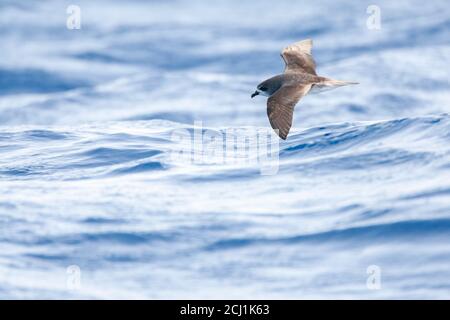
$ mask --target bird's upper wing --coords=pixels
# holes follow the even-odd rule
[[[294,107],[302,97],[308,93],[312,85],[308,84],[309,85],[283,86],[267,99],[267,112],[271,126],[279,136],[279,137],[285,140],[292,125]]]
[[[308,39],[293,44],[283,49],[281,55],[286,65],[284,72],[300,71],[308,73],[313,75],[317,75],[315,69],[316,69],[316,65],[313,58],[311,54],[312,44],[312,40]]]

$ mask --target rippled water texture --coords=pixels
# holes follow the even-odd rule
[[[77,1],[82,14],[81,30],[67,30],[65,1],[0,2],[0,298],[446,298],[450,298],[450,104],[449,65],[450,8],[447,1],[376,1],[381,10],[381,30],[369,30],[366,25],[368,2],[313,1],[309,2],[274,1],[235,1],[219,2],[193,1]],[[313,38],[318,74],[361,84],[305,97],[296,108],[294,126],[288,140],[280,142],[276,174],[263,175],[258,163],[215,163],[207,154],[205,163],[182,161],[172,156],[181,144],[174,142],[174,132],[212,132],[220,136],[230,130],[237,140],[250,127],[268,128],[265,98],[249,99],[257,83],[283,70],[279,52],[284,45],[306,38]]]

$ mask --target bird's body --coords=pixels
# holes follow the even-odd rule
[[[325,80],[326,78],[321,77],[313,75],[307,73],[293,72],[290,73],[286,73],[275,76],[266,80],[257,86],[260,87],[266,87],[271,90],[271,92],[265,91],[261,91],[260,94],[271,97],[270,96],[274,93],[282,86],[291,85],[297,86],[298,85],[305,85],[317,83],[317,84]]]
[[[331,89],[342,86],[357,83],[353,82],[334,80],[324,77],[318,76],[315,70],[316,66],[311,54],[312,40],[303,40],[285,48],[281,54],[286,66],[284,73],[265,80],[257,86],[257,91],[252,94],[252,98],[257,95],[264,95],[269,97],[267,101],[267,113],[272,127],[282,139],[286,139],[292,124],[294,107],[303,96],[311,92],[313,93]]]

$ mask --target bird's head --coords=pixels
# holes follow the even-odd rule
[[[252,98],[258,95],[263,95],[268,96],[268,88],[263,85],[258,85],[257,90],[251,95],[251,99]]]

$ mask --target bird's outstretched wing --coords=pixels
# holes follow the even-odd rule
[[[309,85],[283,86],[267,99],[267,112],[271,126],[281,139],[285,140],[287,137],[292,124],[293,114],[295,106],[302,97],[308,93],[312,85],[308,84]]]
[[[317,75],[315,69],[316,69],[316,65],[313,58],[311,54],[312,44],[312,40],[310,39],[297,42],[283,49],[281,56],[286,64],[284,73],[291,72],[305,72],[313,75]]]

